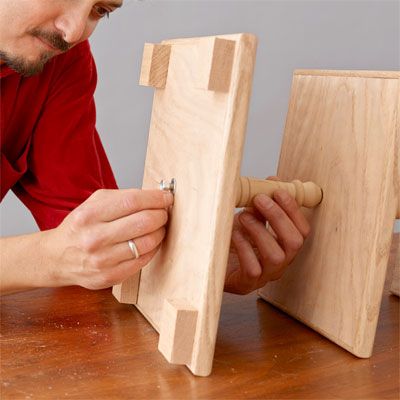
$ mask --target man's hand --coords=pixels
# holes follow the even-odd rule
[[[131,190],[99,190],[94,193],[83,203],[69,214],[57,228],[33,234],[1,239],[1,258],[2,270],[0,287],[2,294],[39,287],[50,287],[78,285],[91,289],[105,288],[121,282],[138,271],[150,261],[157,251],[165,235],[165,225],[168,219],[167,209],[173,204],[173,195],[166,191],[129,189]],[[140,257],[135,259],[128,244],[132,238],[138,250]]]
[[[302,246],[310,231],[310,227],[308,222],[294,199],[285,190],[276,190],[272,199],[265,195],[257,195],[254,199],[254,209],[247,209],[235,216],[232,235],[231,248],[228,264],[225,285],[225,291],[238,294],[246,294],[265,285],[268,281],[277,280],[282,276],[286,268],[293,260]],[[265,222],[269,222],[269,229],[266,228]],[[267,179],[276,179],[274,176]]]
[[[55,247],[59,250],[58,259],[61,276],[65,284],[76,284],[91,289],[99,289],[108,287],[121,282],[137,272],[150,261],[157,251],[165,235],[165,225],[168,219],[167,209],[173,203],[173,195],[167,191],[153,190],[98,190],[90,198],[68,215],[64,221],[57,229],[56,239],[58,243]],[[127,243],[129,239],[133,240],[141,257],[135,259]]]

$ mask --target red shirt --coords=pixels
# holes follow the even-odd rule
[[[55,57],[47,63],[42,73],[25,79],[3,64],[0,68],[1,111],[0,118],[1,147],[0,201],[11,188],[22,202],[29,208],[40,228],[45,229],[56,227],[70,211],[85,200],[91,193],[100,188],[116,188],[115,180],[95,127],[96,114],[93,96],[97,80],[95,64],[87,40],[63,54]]]

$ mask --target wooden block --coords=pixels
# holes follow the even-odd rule
[[[173,299],[175,300],[165,300],[162,312],[162,317],[160,329],[160,334],[158,348],[168,361],[175,364],[190,364],[192,356],[198,313],[196,309],[190,306],[187,301]]]
[[[314,210],[304,210],[312,228],[312,232],[300,254],[279,281],[269,283],[259,291],[260,296],[316,330],[359,357],[367,357],[371,355],[390,249],[393,227],[399,195],[396,191],[396,166],[399,156],[399,84],[400,72],[330,71],[296,71],[293,78],[292,91],[277,175],[284,180],[298,179],[314,181],[323,191],[323,202]]]
[[[147,86],[152,86],[156,88],[161,89],[165,87],[167,80],[171,48],[169,45],[157,44],[153,44],[145,43],[140,78],[140,85]]]
[[[203,41],[199,44],[198,53],[198,63],[197,67],[198,73],[198,87],[207,90],[219,92],[228,92],[230,86],[233,61],[235,50],[235,41],[219,38],[215,38],[210,41]]]
[[[125,280],[122,284],[114,285],[112,289],[112,293],[117,300],[121,303],[130,304],[136,304],[137,300],[138,289],[140,276],[140,272]]]
[[[171,46],[168,81],[164,91],[155,91],[143,182],[143,189],[157,189],[160,181],[175,178],[177,183],[174,205],[170,213],[167,235],[159,252],[141,272],[137,307],[159,333],[161,329],[162,311],[165,299],[185,299],[199,312],[191,359],[187,366],[196,375],[206,376],[211,372],[226,270],[236,197],[236,182],[239,177],[256,49],[256,38],[250,34],[223,35],[221,39],[235,42],[231,76],[231,84],[228,91],[216,93],[198,87],[195,77],[198,66],[198,48],[213,49],[214,37],[170,40],[161,42]]]

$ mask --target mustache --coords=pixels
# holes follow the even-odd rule
[[[60,33],[52,32],[47,32],[36,28],[29,31],[30,34],[45,41],[50,44],[57,49],[63,52],[67,51],[68,50],[72,47],[72,45],[65,41],[62,37]]]

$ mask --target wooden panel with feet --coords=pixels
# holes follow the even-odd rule
[[[171,363],[185,363],[195,375],[208,375],[211,371],[227,262],[237,189],[235,184],[239,177],[257,42],[256,37],[247,33],[223,36],[172,40],[156,45],[145,45],[141,79],[141,83],[156,87],[155,92],[144,174],[143,188],[157,189],[161,180],[169,181],[174,177],[176,184],[174,204],[170,212],[168,232],[160,250],[151,262],[142,270],[140,275],[114,287],[113,292],[118,299],[136,306],[160,334],[159,349]]]

